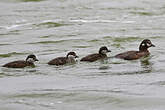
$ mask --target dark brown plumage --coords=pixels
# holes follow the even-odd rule
[[[108,49],[108,48],[104,46],[100,48],[98,53],[87,55],[87,56],[82,58],[80,61],[82,61],[93,62],[97,60],[106,58],[107,57],[106,53],[108,52],[112,52],[109,50]]]
[[[8,64],[3,65],[3,67],[12,68],[23,68],[29,66],[35,67],[33,66],[35,66],[34,63],[35,61],[39,61],[38,60],[35,55],[30,55],[26,58],[25,62],[24,60],[20,60],[7,63]]]
[[[27,62],[22,60],[23,61],[15,61],[8,63],[4,65],[3,66],[3,67],[14,68],[23,68],[27,66],[34,66],[34,63]]]
[[[126,60],[135,60],[145,56],[147,56],[151,53],[148,51],[148,48],[153,47],[155,47],[155,45],[153,45],[149,39],[146,39],[142,41],[139,47],[139,51],[129,51],[118,54],[114,57],[119,58]]]
[[[79,58],[78,57],[75,52],[69,52],[66,57],[58,57],[48,62],[49,65],[54,65],[58,66],[59,65],[63,65],[69,63],[75,63],[75,61],[76,63],[75,58]]]

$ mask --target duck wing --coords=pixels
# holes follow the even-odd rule
[[[23,68],[27,66],[31,66],[29,65],[28,65],[26,61],[23,61],[19,60],[21,61],[16,61],[10,62],[4,65],[3,66],[3,67],[14,68]]]
[[[49,65],[63,65],[67,63],[67,58],[65,57],[58,57],[48,62]]]
[[[97,54],[91,54],[87,56],[82,58],[80,61],[84,61],[93,62],[100,59],[108,57],[106,55],[102,55],[95,53]]]
[[[133,60],[137,59],[141,57],[142,56],[138,54],[138,51],[126,51],[128,52],[124,52],[116,55],[116,56],[114,57],[123,59],[128,60]]]

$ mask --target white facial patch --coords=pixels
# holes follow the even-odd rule
[[[27,61],[30,62],[34,62],[36,61],[32,58],[28,58]]]
[[[105,50],[102,50],[101,53],[103,54],[105,54],[109,51]]]
[[[147,43],[147,46],[150,47],[151,45],[151,43]]]
[[[68,58],[75,58],[75,56],[73,55],[68,55]]]
[[[144,42],[142,45],[143,46],[145,46]]]

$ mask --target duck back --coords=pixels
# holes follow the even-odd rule
[[[150,53],[147,51],[129,51],[125,52],[118,54],[114,57],[119,58],[126,60],[135,60],[140,58],[144,56],[148,56]]]
[[[67,58],[65,57],[58,57],[48,62],[49,65],[63,65],[67,63]]]
[[[34,66],[34,64],[32,63],[27,62],[22,60],[18,61],[16,61],[10,62],[4,65],[3,66],[3,67],[14,68],[23,68],[27,66]]]
[[[107,57],[107,55],[100,54],[96,53],[97,54],[91,54],[87,56],[82,58],[80,61],[84,61],[93,62],[97,60],[102,59]]]

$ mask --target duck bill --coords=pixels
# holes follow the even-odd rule
[[[75,58],[79,58],[79,56],[75,56]]]
[[[151,47],[157,47],[153,44],[151,44]]]
[[[35,59],[35,61],[40,61],[37,59]]]
[[[111,50],[109,50],[106,52],[111,52]]]

